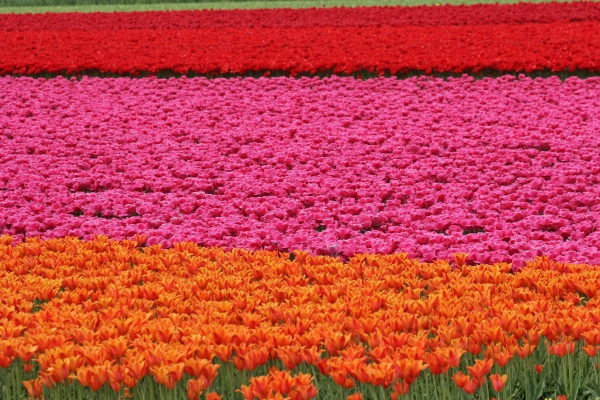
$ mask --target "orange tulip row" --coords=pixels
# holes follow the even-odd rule
[[[42,241],[34,238],[13,247],[10,237],[0,237],[0,369],[6,373],[4,393],[49,398],[62,384],[89,393],[108,389],[130,397],[150,380],[166,391],[184,391],[190,400],[211,391],[208,398],[239,396],[246,398],[280,398],[308,399],[335,393],[357,399],[366,389],[398,397],[416,391],[495,392],[496,397],[520,388],[509,367],[525,368],[527,359],[540,375],[553,368],[549,360],[584,356],[595,364],[600,341],[599,270],[592,266],[559,263],[538,257],[517,273],[507,264],[452,267],[446,260],[426,264],[402,255],[357,255],[345,263],[334,257],[312,256],[303,252],[287,253],[204,248],[191,243],[177,243],[174,248],[143,247],[144,237],[117,242],[101,236],[88,243],[71,238]],[[452,385],[432,387],[428,379],[452,375]],[[560,389],[566,392],[576,377],[565,368]]]

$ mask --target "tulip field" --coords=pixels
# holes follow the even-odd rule
[[[252,11],[187,11],[135,13],[131,15],[72,14],[15,15],[4,17],[0,24],[0,74],[36,75],[73,74],[143,75],[161,73],[218,75],[279,74],[290,76],[325,73],[394,75],[418,72],[458,73],[488,70],[498,72],[567,71],[585,73],[600,71],[600,55],[596,50],[600,45],[600,4],[582,3],[572,6],[566,3],[509,6],[489,5],[463,9],[447,6],[429,11],[430,7],[410,8],[355,8],[336,10],[330,18],[327,9]]]
[[[186,400],[316,399],[567,400],[600,400],[600,34],[600,2],[332,7],[221,9],[211,10],[17,13],[0,11],[0,398],[8,400]]]

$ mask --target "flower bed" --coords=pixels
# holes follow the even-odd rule
[[[379,7],[284,9],[181,11],[159,12],[71,13],[20,14],[0,15],[0,31],[43,31],[153,29],[163,29],[250,28],[366,27],[392,26],[396,27],[415,26],[479,25],[600,21],[600,6],[597,2],[521,3],[509,5],[482,4],[469,6],[451,6]]]
[[[199,394],[210,392],[209,399],[224,398],[263,398],[278,393],[294,399],[326,398],[331,399],[359,399],[361,394],[392,399],[407,392],[415,398],[460,398],[461,392],[478,393],[479,398],[535,398],[564,395],[569,399],[583,399],[600,389],[597,349],[600,344],[597,267],[553,262],[540,257],[515,274],[507,264],[466,267],[464,254],[455,255],[456,269],[447,262],[421,263],[404,255],[357,255],[344,264],[332,257],[313,257],[305,253],[253,252],[200,247],[191,243],[181,243],[165,251],[158,246],[142,247],[145,238],[139,236],[119,243],[100,237],[85,243],[72,238],[43,241],[34,238],[14,247],[9,236],[0,237],[0,388],[8,400],[43,395],[45,399],[80,399],[91,395],[109,400],[125,397],[163,399],[197,399]]]
[[[446,80],[425,78],[356,80],[351,78],[309,79],[126,79],[41,80],[7,77],[0,80],[0,231],[20,241],[26,236],[91,238],[97,233],[120,239],[147,233],[149,244],[169,245],[186,239],[208,246],[254,249],[302,250],[345,257],[358,253],[405,253],[424,260],[452,259],[451,253],[469,252],[468,263],[514,262],[516,266],[541,254],[562,261],[600,263],[598,222],[600,169],[597,100],[600,94],[600,79],[516,79],[509,77],[476,81],[469,77]]]
[[[64,79],[0,78],[0,393],[6,399],[255,399],[457,399],[469,394],[478,399],[594,399],[600,396],[600,305],[598,301],[600,253],[600,78],[530,79],[522,75],[476,81],[473,77],[389,79],[317,78],[230,79]],[[600,3],[555,3],[501,6],[209,11],[0,16],[0,74],[114,74],[138,76],[146,73],[270,75],[440,72],[523,71],[600,71]]]
[[[363,72],[396,74],[414,72],[476,72],[484,70],[501,71],[579,71],[596,72],[600,70],[600,35],[600,22],[594,21],[482,25],[476,26],[408,26],[274,28],[237,28],[167,29],[0,31],[0,74],[73,74],[98,73],[138,75],[144,73],[154,74],[164,71],[186,74],[190,73],[211,75],[274,72],[292,75],[331,72],[335,74],[350,74]]]

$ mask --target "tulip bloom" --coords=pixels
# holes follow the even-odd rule
[[[537,373],[539,374],[543,371],[544,365],[540,365],[534,364],[534,368]]]
[[[471,375],[475,380],[479,380],[483,378],[491,369],[494,363],[494,359],[488,359],[484,360],[476,360],[475,365],[471,366],[466,366]]]
[[[34,399],[41,398],[42,394],[42,381],[39,379],[33,379],[35,380],[23,381],[24,385],[30,398]]]
[[[489,376],[490,380],[492,384],[494,391],[499,392],[503,389],[505,384],[508,377],[509,376],[505,375],[500,376],[498,373]]]

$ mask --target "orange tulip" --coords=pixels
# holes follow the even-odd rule
[[[465,352],[465,350],[452,347],[454,348],[449,348],[446,353],[447,355],[448,365],[452,368],[457,368],[460,364],[460,360],[462,356]]]
[[[406,359],[402,359],[400,360],[395,360],[393,364],[397,379],[400,379],[409,384],[412,384],[422,371],[428,367],[424,364],[422,360]]]
[[[369,381],[369,375],[367,372],[367,366],[366,362],[367,358],[363,358],[359,359],[353,359],[355,360],[344,362],[346,370],[351,377],[356,380],[360,382],[365,383]]]
[[[469,380],[466,384],[462,389],[468,394],[471,395],[477,390],[478,386],[475,380]],[[482,382],[480,381],[480,383],[484,383]],[[484,378],[483,378],[484,380],[486,379]]]
[[[0,351],[0,368],[8,368],[12,363],[12,358],[7,355],[6,353]]]
[[[128,339],[124,337],[113,339],[105,341],[103,344],[107,349],[110,354],[115,358],[119,358],[123,356],[129,347],[129,343]]]
[[[375,386],[382,386],[387,388],[391,385],[395,378],[393,368],[386,368],[386,365],[378,364],[371,364],[367,367],[366,372],[369,378],[368,383],[369,383]]]
[[[596,328],[594,330],[586,332],[583,332],[581,335],[584,339],[587,345],[600,345],[600,329]]]
[[[270,375],[265,376],[261,376],[250,378],[251,387],[253,388],[253,391],[257,397],[262,398],[261,397],[267,397],[271,391],[270,387],[272,379]]]
[[[116,365],[108,371],[109,377],[109,383],[114,392],[119,392],[121,388],[121,384],[122,384],[125,378],[127,370],[124,366],[120,365]]]
[[[239,390],[235,391],[241,393],[245,400],[254,400],[256,396],[255,395],[254,391],[251,384],[250,386],[242,385]]]
[[[471,379],[471,377],[461,372],[456,372],[458,373],[453,374],[451,378],[460,389],[463,389]]]
[[[381,347],[376,347],[369,351],[368,353],[373,360],[378,363],[382,361],[384,357],[388,356],[388,347],[386,346],[379,346]]]
[[[544,365],[540,365],[534,364],[534,368],[537,373],[539,374],[543,371]]]
[[[527,343],[522,346],[518,346],[515,348],[517,355],[521,358],[526,358],[534,352],[537,346]]]
[[[220,367],[220,365],[214,364],[210,363],[212,364],[206,364],[203,369],[202,372],[203,376],[209,381],[209,386],[213,384],[212,383],[216,377],[217,376],[217,372]]]
[[[144,350],[144,356],[148,364],[148,368],[156,366],[166,362],[164,353],[163,348],[158,347],[156,348],[151,348]]]
[[[318,368],[320,373],[323,375],[329,375],[330,368],[329,363],[329,359],[319,359],[314,365]]]
[[[481,344],[470,340],[467,346],[467,351],[472,354],[475,355],[479,355],[481,352],[482,351]]]
[[[392,400],[397,400],[399,396],[403,396],[407,394],[409,392],[410,388],[410,384],[407,383],[403,381],[397,381],[394,385],[394,392],[392,392],[391,397]]]
[[[274,369],[270,371],[270,375],[272,378],[271,386],[272,390],[278,393],[285,394],[289,394],[292,390],[295,384],[295,380],[288,371],[279,371]]]
[[[506,351],[501,351],[494,354],[493,353],[493,358],[496,363],[501,367],[505,367],[508,363],[513,357],[513,356],[510,352]]]
[[[39,379],[42,381],[43,385],[49,388],[51,388],[55,386],[55,382],[54,382],[49,374],[45,372],[41,371],[38,374]]]
[[[494,363],[493,359],[488,359],[484,360],[478,359],[473,366],[467,366],[467,369],[475,380],[479,380],[489,373]]]
[[[178,362],[180,363],[172,364],[170,367],[170,372],[171,379],[175,382],[179,382],[183,377],[185,365],[183,362]]]
[[[143,359],[139,359],[133,360],[129,360],[126,365],[130,375],[136,380],[140,380],[146,375],[148,366],[147,362]]]
[[[454,259],[456,264],[460,267],[464,266],[466,264],[466,260],[469,255],[468,253],[454,253],[452,255]]]
[[[182,363],[175,365],[163,365],[152,367],[150,371],[154,377],[155,381],[159,384],[163,384],[169,389],[174,389],[177,382],[181,379],[183,372],[184,365]],[[181,377],[179,374],[180,371]]]
[[[197,400],[200,395],[209,387],[208,382],[205,377],[200,377],[202,378],[188,380],[187,387],[187,394],[188,400]]]
[[[16,353],[19,358],[24,362],[27,363],[32,359],[36,352],[38,348],[37,346],[33,345],[29,345],[25,346],[19,346],[15,348]]]
[[[77,379],[82,386],[90,387],[93,391],[97,391],[103,386],[105,382],[103,374],[99,373],[96,369],[96,367],[83,367],[78,369],[76,374],[73,378]],[[45,382],[43,382],[45,386],[49,385]],[[44,378],[40,373],[40,377]]]
[[[540,336],[541,338],[540,331],[532,328],[528,330],[527,339],[528,337],[528,342],[535,346],[537,346],[539,344]]]
[[[313,346],[307,349],[304,349],[304,361],[308,364],[315,364],[319,359],[320,361],[320,356],[323,351],[318,349],[317,346]]]
[[[592,358],[596,356],[597,352],[597,347],[593,345],[589,345],[589,344],[587,345],[582,347],[582,349],[588,356]]]
[[[448,371],[449,367],[444,356],[438,353],[425,353],[423,357],[431,373],[435,375],[444,374]]]
[[[560,357],[562,357],[567,354],[571,354],[575,351],[576,343],[572,341],[561,341],[550,345],[548,342],[546,343],[548,352],[550,355],[554,354]]]
[[[112,362],[108,361],[103,364],[92,367],[91,370],[95,378],[101,386],[108,382],[109,378],[109,371],[112,366]]]
[[[184,369],[189,375],[197,378],[201,375],[205,367],[209,364],[211,364],[211,361],[203,359],[197,359],[189,359],[185,361],[185,365]]]
[[[348,388],[348,389],[352,388],[355,384],[353,380],[347,377],[347,372],[342,367],[341,369],[337,369],[329,371],[329,375],[334,381],[337,385]]]
[[[295,390],[297,394],[296,394],[295,398],[299,400],[308,400],[312,399],[317,396],[318,392],[317,388],[312,384],[301,384],[297,383]]]
[[[28,373],[32,372],[34,368],[34,364],[32,363],[28,363],[23,365],[23,368],[26,373]]]
[[[48,368],[47,374],[54,384],[62,382],[69,378],[71,370],[70,368],[70,364],[69,360],[57,359],[55,363]]]
[[[285,346],[277,348],[277,352],[278,356],[288,370],[294,370],[303,360],[303,349],[298,346]]]
[[[30,398],[33,399],[41,398],[42,396],[42,390],[43,388],[41,379],[38,378],[33,380],[23,381],[23,385],[24,385]]]
[[[339,332],[337,332],[331,336],[325,339],[325,346],[330,356],[338,356],[338,351],[344,348],[350,340],[350,335],[345,335]]]
[[[218,357],[224,362],[228,361],[231,357],[232,351],[233,351],[233,347],[229,344],[227,345],[219,345],[215,346],[214,351],[217,356]]]
[[[494,391],[499,392],[504,388],[506,381],[508,377],[507,375],[502,375],[501,377],[498,373],[489,376],[490,380],[492,384]]]

